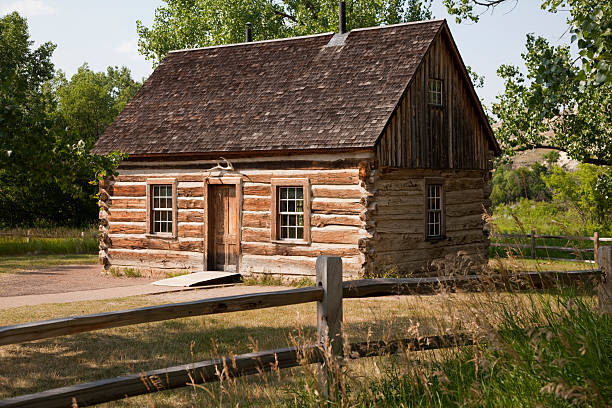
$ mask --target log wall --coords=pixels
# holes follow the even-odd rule
[[[373,238],[362,242],[364,254],[366,258],[366,272],[372,276],[441,275],[451,273],[463,273],[474,272],[484,265],[488,256],[488,233],[484,231],[483,210],[488,201],[488,172],[473,170],[420,170],[389,168],[371,170],[368,177],[369,190],[372,194],[366,221]],[[436,240],[427,240],[425,234],[425,177],[441,177],[445,178],[444,189],[444,201],[446,234],[444,239]]]
[[[388,123],[377,145],[377,156],[379,163],[383,166],[410,168],[455,169],[473,169],[488,170],[488,150],[494,150],[488,134],[489,128],[481,114],[477,99],[451,39],[446,30],[442,30],[430,48]],[[428,104],[428,78],[443,80],[443,105],[437,106]]]
[[[131,267],[144,275],[165,276],[170,273],[204,270],[207,215],[204,206],[205,200],[204,177],[238,177],[242,178],[241,226],[239,270],[241,274],[258,273],[301,275],[315,275],[315,258],[320,255],[337,255],[343,258],[344,273],[348,276],[361,275],[365,258],[359,248],[359,240],[368,236],[364,223],[367,193],[362,182],[363,168],[373,162],[373,152],[302,156],[295,157],[274,157],[274,162],[253,158],[231,160],[235,170],[221,172],[209,170],[217,164],[209,160],[161,161],[128,160],[122,163],[117,176],[104,182],[103,190],[106,200],[100,200],[101,231],[100,258],[106,269],[115,268],[121,271]],[[309,178],[311,187],[311,242],[307,244],[291,244],[271,240],[271,178]],[[177,182],[178,229],[176,238],[161,238],[147,234],[146,183],[148,178],[174,178]]]

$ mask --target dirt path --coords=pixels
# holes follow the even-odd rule
[[[143,295],[151,295],[151,300],[167,302],[179,302],[199,299],[288,289],[288,287],[227,285],[222,286],[191,288],[157,286],[150,284],[157,279],[141,278],[121,278],[102,275],[100,266],[82,265],[74,265],[41,269],[37,271],[12,274],[0,275],[0,309],[5,309],[23,306],[31,306],[50,303],[62,303],[109,299]]]
[[[0,274],[0,298],[7,297],[74,292],[79,291],[145,285],[156,280],[148,278],[120,278],[102,274],[101,265],[69,265],[65,266],[52,267],[31,271],[12,274]]]

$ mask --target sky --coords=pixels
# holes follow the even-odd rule
[[[155,9],[163,4],[160,0],[0,0],[0,16],[16,10],[28,19],[31,38],[37,45],[50,41],[57,45],[53,58],[54,66],[70,76],[85,62],[96,71],[105,70],[107,66],[127,66],[132,72],[134,78],[139,80],[148,77],[152,71],[152,64],[137,52],[136,20],[141,20],[147,27],[152,25]],[[485,78],[485,87],[476,91],[486,104],[490,105],[503,90],[503,81],[495,74],[501,63],[522,66],[521,54],[524,50],[526,34],[532,32],[547,38],[552,44],[557,45],[569,42],[566,22],[567,12],[552,14],[541,10],[539,0],[519,0],[497,8],[493,13],[482,14],[480,22],[457,24],[453,16],[448,16],[440,0],[435,0],[432,8],[435,18],[446,18],[464,61]]]

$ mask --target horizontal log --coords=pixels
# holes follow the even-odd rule
[[[269,242],[271,238],[271,232],[269,228],[254,228],[242,227],[242,241],[249,242]]]
[[[342,171],[336,171],[332,172],[323,170],[318,172],[298,171],[291,174],[280,174],[247,172],[242,178],[246,181],[256,183],[270,183],[271,178],[308,178],[311,184],[315,184],[346,185],[357,184],[359,183],[358,170],[355,168]]]
[[[331,214],[347,215],[355,214],[359,215],[364,209],[364,207],[361,203],[357,202],[335,201],[325,201],[313,200],[311,204],[312,213]]]
[[[270,197],[271,195],[271,186],[269,185],[244,185],[243,188],[243,195],[247,195],[264,196]]]
[[[384,250],[377,251],[374,258],[376,262],[387,265],[398,264],[403,262],[424,261],[429,261],[439,259],[443,259],[447,256],[457,256],[458,253],[463,253],[474,254],[484,252],[486,245],[483,241],[469,244],[455,245],[450,244],[422,249],[416,249],[399,252],[383,251]]]
[[[186,237],[198,238],[202,238],[204,234],[204,224],[198,224],[196,225],[180,223],[179,221],[178,228],[178,236],[188,238]]]
[[[283,275],[313,276],[315,273],[315,264],[316,258],[312,257],[298,256],[288,256],[276,255],[272,256],[254,255],[243,253],[241,260],[241,271],[259,273],[265,273]],[[343,274],[350,275],[356,275],[361,272],[362,261],[360,256],[348,257],[343,258]]]
[[[337,229],[332,227],[328,227],[324,228],[311,228],[311,238],[312,242],[320,243],[343,244],[348,244],[357,245],[360,238],[365,235],[364,231],[358,228],[352,227],[346,227]]]
[[[180,187],[179,185],[178,190],[178,196],[181,197],[203,197],[204,193],[204,190],[202,186],[198,187]]]
[[[316,227],[322,227],[335,225],[344,226],[354,226],[361,227],[363,223],[358,215],[334,215],[312,214],[311,217],[311,226]]]
[[[204,215],[203,211],[178,211],[178,219],[179,223],[182,222],[204,222]],[[180,223],[179,226],[180,228]]]
[[[112,198],[106,203],[111,207],[119,209],[146,209],[146,199],[142,198],[143,199],[122,199]]]
[[[109,234],[143,234],[147,232],[145,225],[137,225],[117,223],[110,223]]]
[[[534,249],[553,250],[569,252],[592,252],[595,250],[592,248],[574,248],[570,247],[550,246],[540,246],[536,245]],[[489,246],[498,247],[521,248],[531,248],[531,245],[527,244],[517,244],[503,243],[491,242]]]
[[[203,209],[204,207],[204,200],[202,199],[179,199],[181,200],[177,200],[177,205],[179,209]]]
[[[341,247],[312,244],[308,246],[300,245],[292,245],[273,243],[243,242],[241,248],[243,254],[260,255],[304,256],[315,258],[324,255],[345,257],[356,256],[360,254],[359,249],[355,246],[349,246]]]
[[[456,178],[475,178],[484,176],[487,172],[483,170],[443,170],[421,169],[414,169],[394,168],[389,167],[385,168],[382,168],[380,172],[380,180],[403,180],[412,178],[415,179],[420,179],[424,177],[442,177],[447,179]]]
[[[112,248],[108,251],[112,260],[125,260],[136,261],[147,264],[148,267],[150,263],[173,264],[181,263],[188,264],[195,261],[200,263],[202,262],[202,258],[201,254],[197,254],[195,260],[193,260],[189,252],[180,253],[164,252],[155,252],[151,253],[131,251],[119,250]]]
[[[0,345],[20,343],[29,341],[123,326],[197,316],[273,307],[320,301],[324,290],[318,286],[281,291],[222,297],[189,302],[169,304],[112,312],[71,317],[0,327]]]
[[[146,196],[146,185],[119,185],[115,184],[107,190],[109,194],[113,196],[136,197],[142,197]]]
[[[195,241],[180,241],[173,239],[149,238],[137,238],[111,237],[112,248],[119,249],[145,249],[168,250],[178,251],[203,252],[203,243],[201,240]]]
[[[446,238],[442,240],[432,241],[426,241],[423,233],[415,234],[404,234],[376,232],[374,244],[377,253],[400,251],[409,251],[439,247],[446,247],[450,245],[462,245],[476,243],[485,243],[485,237],[481,229],[476,230],[460,231],[447,233]]]
[[[121,221],[128,222],[146,222],[146,211],[127,211],[115,210],[111,209],[108,219],[111,222],[123,222]]]
[[[313,197],[328,198],[358,199],[359,199],[366,194],[362,191],[359,186],[342,188],[333,188],[326,186],[313,186],[312,189],[313,193]]]
[[[271,226],[269,213],[265,214],[259,213],[244,213],[243,211],[242,218],[242,226],[249,228],[270,228]]]
[[[129,174],[121,174],[121,170],[119,170],[120,174],[115,177],[116,181],[121,182],[145,182],[150,179],[161,178],[171,178],[176,179],[177,182],[203,182],[204,178],[204,174],[175,174],[170,172],[166,173],[151,172],[151,173],[147,175]],[[148,170],[143,169],[143,173]]]
[[[271,201],[270,197],[247,197],[243,199],[243,211],[270,211],[271,207]]]

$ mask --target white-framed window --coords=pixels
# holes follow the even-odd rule
[[[308,178],[273,178],[271,181],[272,195],[271,206],[271,240],[278,243],[301,244],[310,244],[310,183]]]
[[[176,179],[172,178],[160,178],[158,179],[152,178],[147,180],[147,233],[163,237],[176,237],[178,232],[177,223],[177,202],[176,198],[177,192],[176,183]]]
[[[441,238],[444,234],[443,191],[443,184],[436,184],[432,183],[430,184],[426,184],[426,234],[427,238]]]
[[[152,233],[172,233],[173,229],[173,208],[172,185],[168,184],[151,186],[152,192]]]
[[[430,105],[443,106],[443,80],[430,78],[428,81],[428,102]]]
[[[302,186],[279,186],[277,195],[278,199],[278,217],[279,239],[304,239],[304,195]]]

